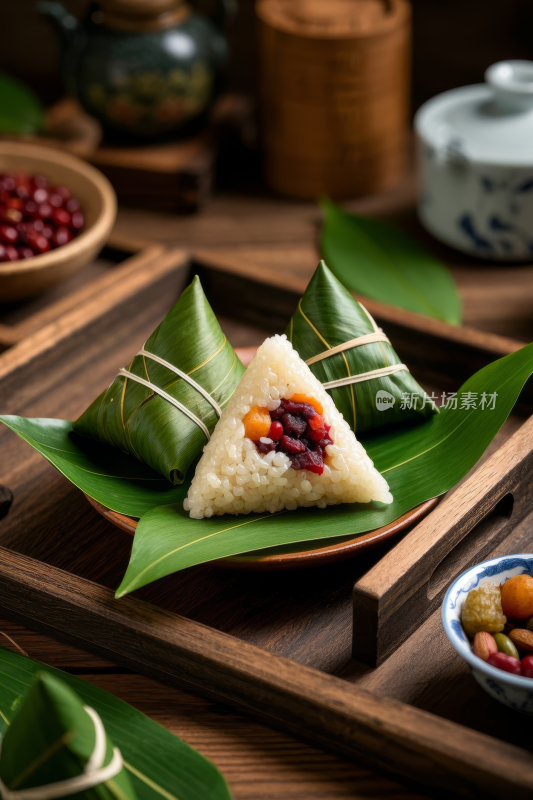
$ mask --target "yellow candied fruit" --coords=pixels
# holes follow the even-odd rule
[[[507,620],[503,613],[501,601],[501,595],[499,585],[489,584],[471,590],[468,594],[462,612],[462,622],[464,629],[469,637],[473,638],[478,631],[485,631],[491,633],[496,633],[502,631]]]
[[[291,402],[300,403],[306,403],[312,406],[319,415],[323,415],[323,407],[321,403],[313,397],[300,393],[295,393],[290,399]]]
[[[250,439],[255,442],[259,441],[263,437],[268,437],[270,431],[271,419],[268,409],[261,407],[254,406],[250,410],[242,419],[245,429],[245,437]]]

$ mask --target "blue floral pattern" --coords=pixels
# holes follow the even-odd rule
[[[484,578],[493,577],[507,571],[519,567],[523,568],[521,574],[528,574],[533,575],[533,559],[526,559],[514,557],[510,557],[502,560],[495,564],[490,564],[473,577],[471,583],[467,586],[458,589],[454,599],[450,599],[450,609],[455,609],[458,601],[461,594],[467,594],[472,589],[478,586],[479,582]]]

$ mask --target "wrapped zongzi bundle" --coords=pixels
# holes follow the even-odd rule
[[[386,481],[379,473],[344,419],[340,416],[333,401],[299,356],[285,336],[274,336],[263,343],[247,370],[222,416],[198,464],[184,507],[196,519],[227,513],[236,514],[275,512],[313,506],[323,508],[332,504],[378,501],[389,503],[393,500]]]
[[[299,354],[332,397],[336,406],[354,431],[359,433],[391,424],[420,420],[436,412],[435,406],[398,357],[385,333],[378,327],[369,313],[344,287],[321,260],[285,332]]]
[[[73,425],[76,432],[121,449],[154,468],[174,483],[181,483],[189,466],[201,452],[244,372],[244,367],[219,326],[202,289],[199,279],[195,277],[192,283],[182,294],[176,304],[126,368],[120,369],[114,381]]]
[[[135,794],[124,766],[121,753],[107,737],[102,721],[95,710],[83,704],[80,698],[63,682],[50,674],[44,672],[38,674],[4,736],[1,745],[0,770],[0,792],[3,800],[52,800],[56,798],[75,798],[79,800],[135,800]]]

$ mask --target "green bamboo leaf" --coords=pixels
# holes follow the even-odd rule
[[[201,452],[244,372],[244,368],[220,327],[196,276],[167,315],[145,343],[143,355],[134,355],[127,369],[128,377],[120,374],[72,426],[77,433],[117,448],[154,468],[173,483],[181,484],[189,467]]]
[[[183,502],[186,492],[185,486],[174,486],[166,479],[146,465],[114,448],[92,441],[73,432],[72,422],[52,419],[30,419],[14,416],[0,416],[0,420],[42,455],[76,486],[88,495],[109,508],[126,515],[137,517],[162,504]]]
[[[27,134],[36,134],[44,127],[44,108],[35,94],[25,85],[4,73],[0,73],[0,133]]]
[[[447,407],[418,426],[398,431],[386,431],[365,443],[370,457],[389,483],[395,501],[389,507],[376,503],[364,505],[341,505],[321,510],[315,508],[284,512],[277,515],[221,517],[199,520],[190,519],[180,504],[155,508],[142,518],[137,529],[130,564],[117,593],[120,597],[161,577],[193,565],[228,556],[293,543],[363,533],[391,522],[415,506],[450,489],[474,466],[509,415],[525,382],[533,372],[533,343],[518,351],[494,362],[473,375],[462,387],[457,396],[477,397],[476,408]],[[481,408],[482,394],[497,397]]]
[[[324,201],[322,206],[326,215],[321,238],[321,248],[326,262],[335,275],[349,290],[381,302],[397,306],[454,324],[460,324],[462,315],[461,302],[454,280],[447,267],[406,234],[382,222],[349,214],[330,201]]]
[[[318,266],[285,332],[302,359],[306,361],[330,349],[366,335],[380,332],[375,322],[366,310],[335,277],[322,260]],[[424,396],[423,390],[408,371],[402,370],[392,374],[329,390],[337,408],[357,434],[392,424],[420,421],[436,412],[432,403],[418,402],[416,408],[401,408],[402,394]],[[323,383],[384,368],[403,364],[389,341],[377,341],[346,350],[310,364],[311,372]],[[392,396],[394,404],[381,410],[376,405],[376,394],[379,389]]]
[[[44,670],[64,682],[89,706],[95,709],[101,718],[107,733],[122,754],[126,770],[138,800],[231,800],[231,794],[224,778],[213,764],[184,742],[134,708],[110,694],[80,679],[0,647],[0,733],[4,734],[38,673]]]

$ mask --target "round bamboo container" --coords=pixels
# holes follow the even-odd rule
[[[327,196],[338,199],[373,193],[394,184],[401,177],[405,163],[409,116],[411,19],[409,0],[259,0],[256,7],[259,29],[261,119],[266,178],[271,187],[283,194],[301,198]]]

